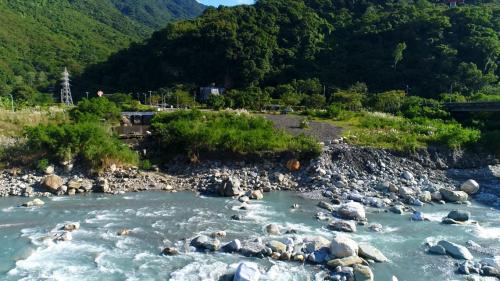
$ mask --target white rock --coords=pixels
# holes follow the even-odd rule
[[[450,242],[443,240],[438,242],[438,245],[442,246],[446,251],[449,255],[457,259],[473,260],[473,256],[472,255],[466,247]]]
[[[338,214],[343,218],[347,219],[360,220],[364,220],[366,219],[366,215],[364,207],[362,204],[355,202],[349,202],[347,203],[342,205],[337,211]]]
[[[339,235],[332,240],[330,247],[330,251],[332,255],[338,258],[349,257],[347,256],[357,255],[358,253],[359,248],[357,243],[349,238],[344,236]]]
[[[237,268],[234,276],[233,281],[258,281],[260,278],[260,272],[258,268],[257,264],[249,262],[243,262],[239,264]]]
[[[474,180],[473,179],[469,179],[461,185],[460,190],[466,192],[469,196],[478,192],[480,187],[478,183]]]
[[[412,173],[408,171],[404,171],[401,176],[405,179],[408,180],[414,180],[414,177]]]

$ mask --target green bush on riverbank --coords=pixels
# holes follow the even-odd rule
[[[165,151],[185,152],[196,155],[200,153],[229,153],[243,155],[249,154],[291,152],[299,156],[314,156],[320,154],[321,148],[316,141],[309,137],[303,136],[293,136],[274,128],[272,122],[261,117],[223,112],[204,112],[191,110],[157,115],[152,122],[153,133],[155,134]]]
[[[50,159],[57,162],[71,161],[75,160],[82,163],[91,168],[97,170],[112,164],[123,165],[134,165],[138,163],[138,155],[116,138],[111,135],[102,124],[83,122],[85,123],[68,123],[60,125],[41,125],[26,129],[26,135],[28,140],[26,146],[29,153]]]

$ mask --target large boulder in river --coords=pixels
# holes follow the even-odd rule
[[[438,245],[442,246],[446,251],[449,255],[457,259],[473,260],[473,257],[469,250],[465,247],[448,241],[442,240],[438,242]]]
[[[267,243],[267,246],[274,252],[283,253],[286,251],[287,247],[284,243],[280,242],[281,241],[272,240]]]
[[[318,236],[314,237],[308,237],[304,239],[304,249],[305,253],[312,253],[316,251],[318,251],[322,248],[327,247],[329,247],[331,242],[327,239],[321,236]]]
[[[224,250],[228,252],[239,252],[242,247],[242,245],[239,239],[236,239],[228,243],[224,246]]]
[[[49,192],[53,193],[57,193],[59,189],[63,184],[63,180],[59,176],[52,174],[50,175],[48,175],[43,179],[42,184]]]
[[[331,212],[335,210],[335,206],[334,208],[333,204],[323,201],[321,201],[318,203],[318,207],[325,209]]]
[[[439,190],[444,200],[450,202],[463,202],[468,200],[468,194],[462,191],[454,191],[443,188]]]
[[[359,246],[359,256],[364,257],[362,258],[370,259],[376,262],[384,262],[388,261],[387,257],[379,250],[376,248],[366,243],[361,243],[357,246]]]
[[[332,241],[330,247],[330,253],[334,256],[338,258],[349,257],[347,256],[357,255],[358,253],[359,248],[357,243],[349,238],[344,236],[336,236]]]
[[[258,267],[257,264],[249,262],[243,262],[239,264],[237,268],[234,276],[233,281],[258,281],[260,278],[260,272]]]
[[[270,224],[266,226],[266,232],[270,235],[278,235],[280,234],[280,230],[278,225],[274,224]]]
[[[354,265],[363,263],[363,261],[360,257],[356,256],[351,256],[343,258],[339,259],[334,259],[327,262],[327,265],[331,268],[335,269],[337,266],[346,267],[351,267]]]
[[[41,200],[37,198],[34,199],[34,200],[27,202],[21,205],[24,207],[27,207],[42,206],[45,204],[44,201]]]
[[[469,196],[478,192],[480,187],[478,183],[474,180],[473,179],[469,179],[461,185],[460,190],[467,193]]]
[[[355,202],[349,202],[340,206],[337,210],[337,214],[341,217],[345,219],[360,220],[366,220],[366,215],[364,207],[362,204]]]
[[[469,220],[470,216],[470,212],[466,211],[454,210],[447,215],[447,218],[451,219],[455,221],[464,222]]]
[[[372,271],[371,270],[368,266],[360,265],[355,265],[353,269],[355,278],[356,281],[372,281],[374,280],[374,276]]]
[[[351,221],[337,220],[331,223],[330,222],[329,228],[335,231],[348,232],[356,232],[357,229],[356,226],[355,222]]]
[[[218,193],[222,196],[231,197],[240,195],[242,192],[240,188],[241,186],[241,181],[237,178],[228,178],[228,179],[222,182],[218,189]]]
[[[205,235],[201,235],[191,240],[191,245],[197,248],[205,249],[211,251],[217,251],[220,247],[221,242],[217,239],[212,239]]]
[[[253,190],[250,195],[250,199],[258,200],[262,200],[264,198],[263,194],[261,190]]]

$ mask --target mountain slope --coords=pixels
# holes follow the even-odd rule
[[[186,2],[186,11],[181,17],[177,17],[176,11],[169,13],[169,6],[157,7],[156,12],[173,15],[167,18],[157,18],[151,19],[151,26],[138,21],[132,16],[126,15],[113,4],[117,2],[127,2],[111,0],[32,0],[28,1],[20,0],[0,0],[0,59],[0,94],[8,94],[15,88],[19,86],[45,90],[56,82],[63,67],[67,65],[71,72],[75,74],[80,73],[87,65],[104,60],[111,54],[130,45],[131,42],[138,42],[150,34],[155,26],[160,26],[169,20],[193,16],[200,13],[200,9],[189,10],[194,0],[174,1],[180,6]],[[151,0],[133,1],[137,7],[146,7]],[[157,1],[165,4],[171,1]],[[134,7],[131,1],[128,6]]]
[[[84,77],[93,84],[107,85],[109,89],[128,91],[166,87],[177,83],[203,85],[214,83],[232,88],[243,88],[253,85],[264,87],[289,83],[294,79],[318,78],[329,87],[347,87],[359,81],[367,83],[371,91],[382,91],[394,89],[408,89],[414,94],[430,97],[452,90],[466,94],[474,93],[487,86],[498,87],[500,72],[500,4],[496,1],[467,1],[468,4],[451,9],[442,1],[361,0],[357,1],[333,0],[259,0],[255,5],[216,9],[210,8],[199,18],[189,21],[176,22],[155,33],[145,43],[117,53],[107,63],[91,67]]]
[[[186,1],[188,0],[142,0],[140,4],[135,0],[110,0],[118,10],[130,18],[151,28],[158,29],[164,26],[167,22],[174,20],[194,18],[202,13],[206,7],[194,0]]]

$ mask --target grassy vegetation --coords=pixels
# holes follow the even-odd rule
[[[476,129],[465,128],[457,122],[453,121],[445,121],[438,119],[431,119],[422,117],[414,118],[407,118],[400,116],[395,116],[387,113],[373,112],[354,112],[342,110],[337,110],[334,118],[328,118],[323,114],[314,114],[315,118],[325,120],[334,124],[345,128],[343,135],[349,143],[363,146],[390,149],[400,151],[413,151],[419,148],[424,148],[430,145],[441,146],[455,149],[476,143],[481,139],[481,132]]]
[[[197,155],[201,153],[229,153],[242,155],[266,153],[294,152],[298,157],[314,156],[320,154],[321,148],[317,142],[311,138],[304,136],[294,137],[282,131],[276,130],[271,122],[263,118],[249,115],[224,112],[203,112],[195,110],[189,110],[157,115],[153,120],[153,130],[164,150],[180,152]]]
[[[96,123],[82,122],[84,123],[68,123],[60,125],[40,125],[26,129],[27,139],[27,152],[42,158],[48,158],[54,162],[75,161],[79,162],[93,169],[99,170],[104,167],[108,167],[112,164],[123,166],[134,165],[138,163],[138,154],[132,151],[124,144],[110,134],[103,125]]]
[[[18,111],[13,112],[9,110],[0,109],[0,137],[19,137],[23,135],[23,128],[27,126],[35,126],[39,124],[59,124],[68,120],[67,116],[62,108],[55,107],[45,108],[46,109],[38,108],[28,108]]]

